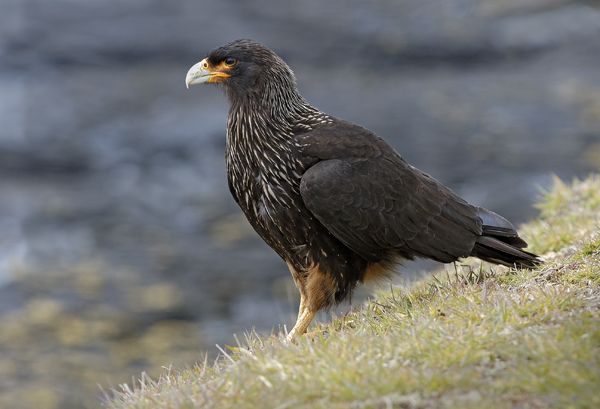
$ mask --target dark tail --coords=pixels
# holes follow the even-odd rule
[[[483,208],[478,208],[478,216],[483,220],[482,231],[482,235],[476,239],[476,243],[470,255],[492,263],[523,268],[533,268],[542,262],[537,255],[523,250],[528,245],[525,241],[519,237],[515,228],[511,223],[501,216],[493,212]]]

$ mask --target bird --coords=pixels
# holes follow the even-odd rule
[[[287,264],[300,296],[297,321],[286,337],[291,341],[304,334],[318,311],[328,308],[348,298],[358,284],[388,277],[402,261],[420,258],[446,263],[472,256],[491,263],[521,268],[533,268],[542,261],[536,255],[523,249],[528,246],[508,220],[494,212],[469,203],[431,176],[411,165],[384,140],[366,128],[322,112],[305,100],[299,92],[293,71],[274,51],[251,39],[239,39],[216,48],[188,70],[185,80],[186,88],[198,84],[216,84],[224,89],[229,105],[226,132],[226,165],[229,190],[254,230]]]

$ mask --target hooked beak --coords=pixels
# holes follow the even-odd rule
[[[221,67],[212,67],[206,58],[201,61],[190,68],[186,75],[185,83],[187,88],[189,89],[190,85],[205,83],[221,83],[232,75],[218,69]]]

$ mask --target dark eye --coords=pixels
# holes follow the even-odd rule
[[[231,57],[226,57],[224,61],[226,65],[230,67],[234,66],[237,62],[237,60],[235,58]]]

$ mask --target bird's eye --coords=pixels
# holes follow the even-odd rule
[[[224,61],[226,66],[231,67],[233,67],[237,62],[237,60],[235,58],[231,57],[226,57]]]

